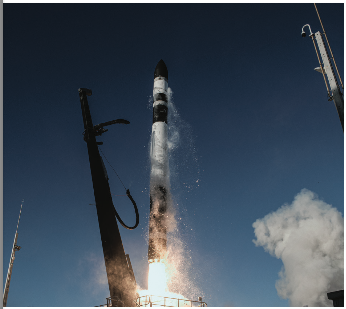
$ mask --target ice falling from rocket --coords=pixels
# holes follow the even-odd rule
[[[148,263],[160,261],[165,258],[166,252],[167,234],[167,208],[169,203],[170,197],[168,150],[168,145],[167,141],[168,135],[167,119],[168,111],[167,95],[168,85],[168,70],[163,60],[159,60],[154,73],[153,104],[153,119],[150,154],[151,162],[150,185],[150,207],[149,230]]]

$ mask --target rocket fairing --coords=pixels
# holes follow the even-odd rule
[[[167,120],[168,110],[168,101],[167,97],[168,83],[168,70],[162,58],[158,63],[154,72],[153,105],[153,119],[150,154],[151,162],[150,187],[150,206],[149,229],[148,261],[151,262],[160,260],[164,258],[166,254],[166,247],[167,239],[166,235],[167,229],[167,209],[169,197],[169,175],[168,152],[168,146],[167,142],[168,134]]]

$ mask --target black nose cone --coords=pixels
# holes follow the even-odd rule
[[[154,79],[159,76],[164,77],[168,80],[168,71],[166,65],[162,59],[158,62],[158,63],[155,69],[154,75]]]

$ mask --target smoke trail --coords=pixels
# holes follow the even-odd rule
[[[169,110],[168,117],[168,141],[170,173],[170,180],[172,184],[172,190],[175,190],[175,196],[180,192],[189,192],[199,187],[200,173],[199,162],[192,132],[191,125],[182,119],[174,103],[173,96],[173,92],[171,88],[168,88],[168,106]]]
[[[175,106],[173,99],[173,92],[171,88],[168,88],[168,104],[169,108],[168,119],[168,138],[169,160],[171,188],[171,197],[170,214],[171,228],[168,234],[167,267],[169,275],[168,287],[171,292],[184,295],[187,299],[196,299],[203,294],[197,286],[193,273],[192,255],[186,243],[182,238],[179,225],[184,224],[179,217],[179,212],[182,205],[178,206],[179,195],[183,192],[188,191],[197,187],[196,180],[199,176],[199,171],[198,162],[194,145],[191,126],[183,120]]]
[[[196,300],[200,297],[204,297],[204,293],[198,288],[197,283],[195,271],[193,269],[193,263],[192,254],[188,247],[181,237],[180,233],[176,231],[177,232],[168,234],[168,243],[167,268],[169,280],[168,281],[168,285],[169,291],[179,294],[183,295],[187,299]]]
[[[253,241],[257,246],[261,246],[274,257],[281,259],[284,265],[279,274],[280,279],[275,284],[279,296],[290,301],[290,306],[332,306],[331,301],[327,299],[326,293],[343,289],[344,283],[344,230],[342,214],[335,208],[318,199],[318,195],[304,188],[300,193],[296,195],[291,205],[284,205],[276,211],[267,215],[261,219],[257,219],[253,225],[257,239]]]

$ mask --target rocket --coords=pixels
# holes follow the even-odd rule
[[[160,260],[165,258],[166,252],[167,234],[167,209],[170,198],[169,187],[170,189],[169,178],[168,145],[167,141],[168,135],[167,117],[168,113],[168,101],[167,97],[168,83],[168,70],[162,58],[158,63],[154,72],[153,103],[153,118],[150,153],[151,164],[150,183],[150,206],[149,229],[149,235],[148,258],[149,263]]]

